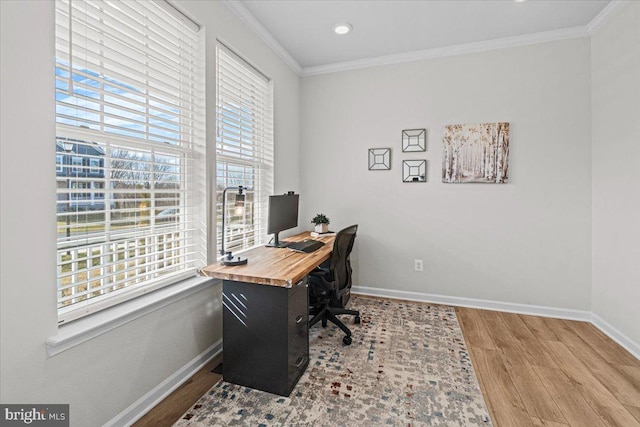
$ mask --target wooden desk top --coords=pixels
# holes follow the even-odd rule
[[[248,258],[248,264],[239,266],[224,266],[218,262],[201,269],[202,273],[209,277],[267,285],[289,287],[301,280],[316,267],[329,258],[333,248],[335,236],[315,237],[312,240],[319,240],[326,244],[312,253],[301,253],[285,248],[270,248],[263,246],[257,247],[239,254]],[[310,232],[305,232],[282,239],[286,241],[299,241],[311,238]]]

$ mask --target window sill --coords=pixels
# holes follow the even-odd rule
[[[193,277],[125,302],[74,321],[59,326],[57,335],[50,337],[46,340],[46,349],[48,357],[53,356],[112,330],[143,316],[166,306],[200,291],[212,285],[216,280],[206,277]]]

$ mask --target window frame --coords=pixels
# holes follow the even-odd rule
[[[88,173],[91,174],[99,174],[100,172],[101,167],[101,163],[100,159],[93,157],[89,157],[88,160]]]
[[[225,250],[236,252],[245,250],[267,243],[267,226],[268,196],[273,194],[274,180],[274,94],[273,81],[250,62],[218,39],[216,47],[216,187],[215,191],[216,203],[216,253],[220,255],[222,236],[222,196],[224,188],[242,186],[249,189],[245,197],[245,207],[243,215],[239,218],[233,213],[233,191],[227,192],[227,229],[225,235]]]
[[[56,152],[56,173],[64,173],[66,165],[65,164],[65,154],[57,154]]]
[[[71,161],[70,163],[71,173],[77,174],[82,173],[84,172],[83,163],[83,157],[79,156],[71,155]]]
[[[58,323],[70,322],[196,275],[198,268],[206,264],[206,210],[205,205],[206,181],[201,179],[205,167],[204,108],[204,38],[201,32],[177,18],[175,8],[165,2],[80,1],[56,0],[56,141],[73,142],[73,151],[55,154],[69,163],[56,168],[58,232]],[[117,149],[135,155],[130,161],[151,186],[118,188],[121,177],[114,168],[120,158],[114,155]],[[162,202],[180,206],[180,217],[173,223],[155,224],[155,216],[163,207]],[[122,212],[131,211],[141,217],[137,224],[117,228],[118,209]],[[127,58],[127,51],[114,48],[118,42],[146,53]],[[83,228],[78,218],[92,218]],[[137,204],[129,208],[122,204],[131,199]],[[100,41],[103,47],[97,52],[92,46]],[[158,181],[161,174],[171,181]],[[71,296],[65,294],[65,289],[73,289]]]

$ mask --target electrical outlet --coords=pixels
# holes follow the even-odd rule
[[[424,269],[423,260],[419,259],[415,259],[414,262],[414,270],[417,271],[424,271]]]

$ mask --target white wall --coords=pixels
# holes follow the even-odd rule
[[[640,351],[640,133],[640,2],[630,2],[626,7],[618,11],[600,28],[592,35],[592,76],[593,200],[593,312],[612,327],[635,343],[636,347]]]
[[[590,45],[588,37],[501,50],[307,77],[302,83],[302,195],[308,203],[303,205],[302,218],[307,221],[318,211],[329,215],[334,231],[352,223],[360,224],[354,255],[357,286],[581,310],[590,310],[591,255]],[[445,184],[441,183],[442,127],[447,124],[491,122],[506,121],[511,123],[510,184]],[[401,153],[401,130],[427,127],[427,153]],[[401,183],[402,159],[427,159],[427,183]],[[392,147],[392,169],[388,171],[367,171],[367,148]],[[413,259],[424,259],[424,273],[413,272]]]
[[[4,1],[0,2],[1,30],[1,66],[0,216],[1,220],[0,273],[1,288],[0,303],[1,328],[0,399],[3,403],[70,403],[71,426],[96,426],[104,424],[221,338],[221,318],[220,285],[215,285],[50,358],[46,357],[45,340],[57,333],[55,261],[56,244],[55,216],[54,35],[54,3],[50,1]],[[206,27],[207,47],[208,123],[214,121],[212,89],[215,76],[214,45],[215,36],[220,35],[274,79],[277,92],[275,103],[277,133],[276,154],[276,171],[276,189],[299,188],[298,149],[300,79],[220,2],[194,2],[183,2],[194,17]],[[215,134],[208,134],[209,143],[215,140]]]
[[[301,226],[320,210],[331,217],[333,230],[356,222],[361,226],[354,256],[356,285],[583,310],[591,309],[591,180],[593,152],[593,312],[638,343],[640,271],[638,178],[640,129],[637,118],[639,94],[638,26],[639,3],[632,4],[593,36],[591,56],[588,38],[305,78],[302,89],[303,102],[300,116],[300,80],[220,2],[180,1],[180,5],[206,27],[209,107],[213,93],[215,37],[219,36],[275,80],[276,158],[275,191],[300,190],[302,199]],[[0,317],[1,321],[0,400],[4,403],[70,403],[72,426],[102,425],[221,338],[219,284],[53,357],[46,357],[44,341],[56,333],[55,290],[55,201],[53,60],[54,56],[53,1],[0,1],[1,32],[0,251]],[[484,121],[511,122],[511,183],[504,185],[444,185],[440,178],[442,125]],[[427,127],[428,152],[404,155],[399,148],[401,129]],[[428,184],[401,184],[401,159],[428,158]],[[393,170],[387,172],[367,171],[367,148],[392,147]],[[412,272],[415,257],[425,260],[425,273]],[[214,122],[213,110],[209,108],[208,125]]]

